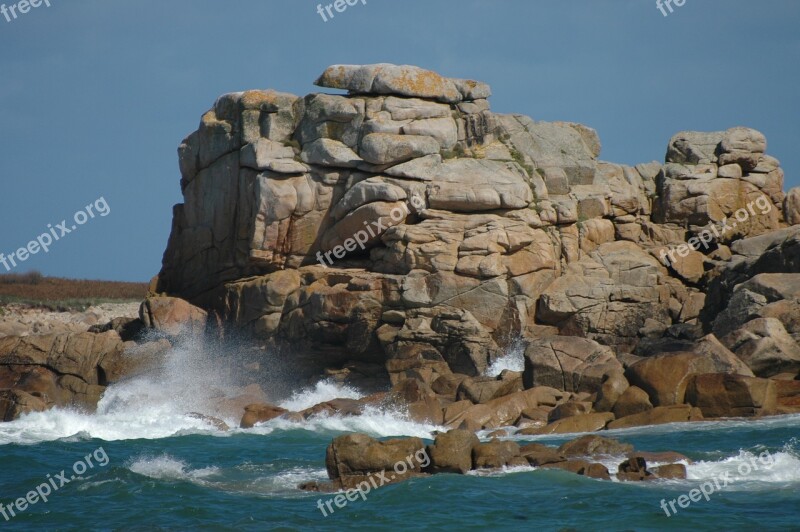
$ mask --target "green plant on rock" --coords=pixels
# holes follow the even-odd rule
[[[510,147],[510,152],[513,160],[521,167],[525,170],[529,178],[533,176],[534,170],[533,166],[529,165],[526,161],[524,156],[519,150],[514,147]]]
[[[466,156],[466,152],[464,148],[461,144],[456,144],[452,150],[442,150],[441,155],[443,159],[447,160],[449,159],[462,158]]]

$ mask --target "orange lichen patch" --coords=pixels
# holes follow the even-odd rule
[[[221,123],[222,121],[219,120],[214,110],[210,110],[204,114],[201,119],[202,124],[210,127]]]
[[[282,107],[291,104],[297,97],[287,93],[279,92],[271,89],[269,90],[250,90],[243,93],[241,97],[240,104],[244,110],[260,110],[268,112],[276,112]]]
[[[402,75],[394,80],[392,84],[396,90],[411,95],[425,97],[438,97],[443,96],[450,100],[457,101],[460,99],[460,95],[450,81],[435,73],[430,71],[419,70],[417,71],[404,71]]]

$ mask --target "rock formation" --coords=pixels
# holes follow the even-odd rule
[[[412,376],[429,384],[450,373],[478,376],[517,338],[529,341],[530,385],[549,385],[568,391],[594,391],[608,372],[622,371],[621,355],[683,350],[710,331],[743,355],[763,375],[761,364],[797,372],[792,305],[797,295],[761,287],[738,289],[731,309],[726,302],[740,282],[768,266],[787,273],[800,271],[790,251],[800,232],[786,226],[798,217],[796,191],[786,196],[779,161],[766,154],[766,138],[747,127],[712,133],[683,132],[670,139],[665,164],[654,162],[633,167],[600,161],[599,136],[590,127],[566,122],[537,122],[525,116],[493,114],[487,101],[492,92],[485,83],[447,78],[414,66],[377,65],[329,67],[316,82],[323,87],[346,90],[348,94],[312,94],[302,98],[268,89],[222,95],[179,149],[184,203],[175,207],[173,227],[156,291],[186,299],[214,313],[221,323],[298,352],[314,352],[320,367],[334,367],[351,360],[384,363],[394,384]],[[718,316],[736,313],[739,321],[751,317],[753,305],[770,306],[767,317],[733,337]],[[728,218],[731,224],[701,246],[679,249],[707,227]],[[782,256],[781,264],[757,265],[765,253]],[[767,346],[764,337],[781,326],[787,331]]]
[[[136,324],[170,335],[183,331],[243,335],[311,373],[350,382],[357,377],[382,393],[363,401],[335,400],[300,413],[284,412],[269,404],[247,404],[245,427],[278,416],[301,418],[321,412],[358,413],[365,404],[405,403],[412,417],[453,428],[496,429],[513,425],[528,433],[574,432],[727,416],[753,416],[800,411],[800,225],[800,188],[783,193],[783,172],[761,133],[742,127],[713,133],[680,132],[669,141],[665,161],[628,166],[602,161],[600,140],[595,130],[577,123],[535,121],[525,116],[496,114],[489,109],[490,86],[476,81],[446,78],[414,66],[377,65],[328,67],[316,84],[348,93],[299,96],[267,89],[222,95],[178,148],[184,202],[176,206],[163,265]],[[524,371],[486,377],[487,368],[514,348],[524,353]],[[20,350],[0,345],[0,361]],[[465,469],[457,459],[442,468]]]
[[[657,453],[635,452],[632,445],[594,435],[588,435],[565,443],[557,448],[535,443],[520,446],[517,442],[494,440],[481,443],[473,433],[463,430],[452,430],[438,435],[432,445],[426,445],[418,438],[377,441],[364,434],[345,435],[334,439],[327,449],[326,458],[327,470],[331,483],[308,482],[300,486],[302,490],[313,491],[359,490],[367,492],[385,485],[437,473],[463,474],[472,471],[531,466],[544,469],[557,469],[600,480],[611,480],[611,472],[597,460],[620,459],[616,478],[622,481],[648,481],[660,479],[686,479],[686,464],[692,463],[688,457],[672,452]],[[647,460],[658,461],[665,464],[648,470]]]

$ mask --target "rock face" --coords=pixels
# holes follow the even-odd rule
[[[140,319],[146,328],[153,329],[167,334],[176,336],[184,333],[193,334],[203,333],[207,319],[207,313],[203,310],[192,305],[181,299],[168,297],[149,297],[142,304],[140,308]]]
[[[600,139],[592,128],[568,122],[537,122],[525,116],[492,113],[486,83],[445,77],[417,67],[382,64],[330,66],[316,82],[319,86],[348,92],[300,97],[267,89],[223,94],[179,147],[183,203],[175,207],[172,231],[154,290],[163,296],[180,297],[208,312],[213,324],[247,334],[291,356],[335,372],[348,364],[383,366],[392,386],[410,379],[424,384],[426,392],[414,398],[414,416],[472,430],[516,423],[536,431],[548,420],[572,431],[640,422],[698,419],[697,407],[718,414],[704,399],[712,384],[691,380],[697,375],[714,374],[767,377],[800,372],[800,228],[786,226],[799,220],[797,191],[783,194],[783,172],[759,131],[739,127],[721,133],[681,132],[669,141],[666,159],[633,167],[600,161]],[[486,369],[519,340],[524,348],[525,368],[521,377],[483,378]],[[525,393],[547,387],[563,394],[548,404]],[[748,406],[739,392],[729,403],[734,410]],[[459,461],[442,467],[463,470]]]
[[[25,413],[44,410],[57,406],[93,410],[107,385],[119,379],[126,370],[126,361],[123,356],[123,343],[116,332],[111,331],[100,334],[90,333],[70,333],[20,337],[7,337],[0,339],[0,417],[7,422]]]

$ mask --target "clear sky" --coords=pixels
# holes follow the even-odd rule
[[[69,228],[73,214],[102,196],[111,210],[107,217],[98,215],[15,269],[69,277],[146,281],[158,271],[170,229],[172,205],[181,201],[176,148],[219,94],[241,90],[273,88],[302,95],[316,90],[312,82],[329,64],[385,62],[420,65],[448,76],[478,79],[492,84],[494,111],[524,113],[538,120],[566,120],[584,123],[600,131],[604,160],[630,164],[662,159],[670,136],[681,130],[718,130],[744,124],[767,134],[768,152],[782,160],[789,187],[800,185],[800,124],[798,120],[798,82],[800,78],[800,2],[796,0],[688,0],[665,18],[651,0],[365,0],[325,23],[316,10],[318,0],[50,0],[9,22],[0,13],[0,177],[0,252],[8,254],[67,218]]]

